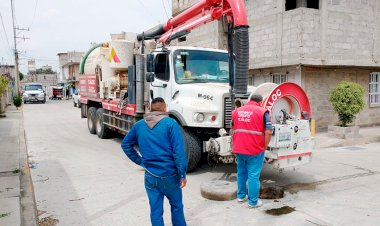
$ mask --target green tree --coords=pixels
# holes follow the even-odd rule
[[[335,112],[337,113],[340,121],[340,126],[345,127],[350,123],[352,123],[355,117],[355,115],[362,111],[365,106],[364,95],[364,88],[358,84],[353,82],[341,81],[330,93],[329,100],[331,103]]]
[[[36,70],[36,74],[55,74],[55,72],[51,69],[50,68],[44,69],[40,68]]]
[[[24,74],[21,72],[19,72],[19,77],[20,81],[22,81],[24,77]]]

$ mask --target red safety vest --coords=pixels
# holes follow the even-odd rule
[[[264,133],[265,129],[264,120],[264,114],[268,111],[259,105],[259,103],[250,100],[247,104],[234,110],[232,114],[233,126],[232,125],[233,133],[233,153],[238,154],[253,155],[257,155],[264,151],[265,145],[265,140]]]

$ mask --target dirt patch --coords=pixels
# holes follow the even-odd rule
[[[55,219],[50,216],[48,217],[46,217],[39,220],[39,226],[56,226],[59,222],[59,220],[57,219]]]
[[[292,194],[294,194],[302,190],[315,190],[318,184],[316,183],[296,183],[294,184],[286,185],[285,190]]]
[[[266,213],[270,215],[277,216],[291,213],[291,212],[295,211],[295,208],[294,208],[287,206],[282,206],[284,207],[270,209],[265,211]]]
[[[260,189],[259,198],[264,199],[279,199],[284,197],[284,190],[283,188],[275,187],[264,187]]]

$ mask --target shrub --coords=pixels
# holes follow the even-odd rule
[[[365,106],[364,95],[364,88],[358,84],[353,82],[341,81],[330,93],[329,100],[331,103],[335,112],[337,113],[340,121],[340,126],[345,127],[350,123],[352,123],[355,117],[355,115],[362,111]]]
[[[13,97],[13,103],[17,108],[21,106],[22,102],[22,99],[20,95],[17,95]]]
[[[6,76],[0,75],[0,94],[6,91],[8,86],[9,80]]]

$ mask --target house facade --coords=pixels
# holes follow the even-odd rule
[[[84,52],[81,52],[73,51],[71,52],[59,53],[57,54],[59,58],[59,66],[60,70],[59,75],[59,79],[61,82],[74,81],[78,81],[79,79],[79,68],[82,56],[84,55]]]
[[[294,82],[302,86],[307,93],[311,104],[312,117],[316,120],[317,130],[321,131],[338,122],[338,118],[328,100],[330,90],[343,80],[355,82],[361,85],[365,90],[366,107],[357,117],[355,125],[368,126],[380,124],[380,30],[380,0],[360,0],[356,1],[342,0],[274,0],[257,1],[245,0],[250,29],[250,50],[249,83],[256,86],[265,82],[283,83],[287,81]],[[177,44],[226,49],[226,31],[223,21],[217,21],[196,29],[187,36],[185,41],[178,41]],[[198,1],[173,0],[173,15],[177,14]]]

